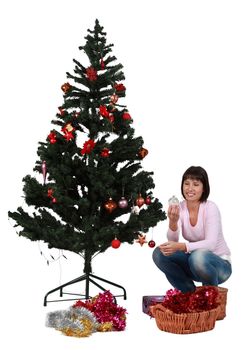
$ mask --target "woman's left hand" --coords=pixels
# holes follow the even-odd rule
[[[177,251],[186,251],[186,247],[185,243],[176,242],[172,241],[167,241],[169,242],[164,243],[159,246],[160,250],[163,254],[167,256],[171,255]]]

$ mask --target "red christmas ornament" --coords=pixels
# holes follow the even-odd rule
[[[120,240],[119,240],[115,237],[116,238],[112,240],[111,244],[112,248],[116,249],[120,247],[121,243]]]
[[[103,148],[105,149],[102,149],[101,153],[101,157],[105,158],[109,157],[109,152],[111,151],[107,148]]]
[[[72,126],[72,124],[70,123],[68,123],[61,129],[64,134],[64,138],[68,141],[74,138],[74,136],[72,132],[76,129]]]
[[[55,132],[50,132],[50,135],[49,133],[48,138],[51,144],[53,144],[57,142],[56,136],[57,137]]]
[[[151,205],[151,198],[149,197],[148,196],[145,200],[145,204],[149,205],[150,203]]]
[[[48,190],[47,196],[51,198],[53,198],[53,190],[54,189],[50,188]]]
[[[122,91],[126,90],[125,86],[121,83],[117,84],[115,84],[114,87],[116,91]]]
[[[141,148],[138,153],[139,156],[142,160],[146,155],[147,157],[148,151],[148,150],[144,148]]]
[[[52,203],[57,203],[57,200],[54,196],[52,199]]]
[[[91,66],[87,68],[86,71],[87,78],[91,81],[96,81],[97,79],[97,72],[94,67]]]
[[[156,244],[154,240],[150,240],[148,243],[148,246],[151,248],[155,247]]]
[[[65,93],[66,93],[70,90],[72,86],[67,82],[68,83],[64,83],[61,87],[62,91]]]
[[[141,233],[138,234],[138,239],[135,241],[138,243],[142,246],[143,246],[143,244],[147,243],[146,239],[146,235],[144,235]]]
[[[144,205],[145,201],[143,197],[142,198],[141,193],[138,198],[136,200],[136,204],[139,208]]]
[[[102,105],[101,104],[99,108],[100,112],[100,115],[107,118],[109,115],[109,111],[108,111],[106,106]]]
[[[122,116],[123,119],[126,120],[131,120],[131,116],[128,112],[124,112]]]
[[[86,154],[90,154],[94,148],[96,144],[94,141],[95,140],[91,140],[91,139],[85,142],[81,151],[82,156],[83,155]]]
[[[111,197],[110,197],[108,201],[104,204],[105,209],[110,213],[112,213],[117,207],[117,205],[115,201],[113,201]]]

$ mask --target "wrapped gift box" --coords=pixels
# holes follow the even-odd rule
[[[153,296],[143,296],[142,303],[142,311],[147,314],[150,315],[149,310],[150,306],[152,306],[162,302],[164,298],[164,296],[162,295],[155,295]]]

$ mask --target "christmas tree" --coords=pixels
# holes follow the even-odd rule
[[[84,272],[91,273],[91,261],[94,256],[104,251],[112,245],[115,249],[122,242],[133,243],[139,234],[145,233],[166,217],[159,200],[153,196],[152,190],[155,185],[152,177],[153,172],[142,171],[142,162],[148,151],[143,146],[143,137],[134,137],[133,121],[128,109],[118,101],[125,96],[126,89],[122,82],[125,78],[122,70],[123,66],[116,62],[116,57],[111,54],[113,44],[106,44],[106,34],[96,19],[94,30],[88,30],[85,45],[78,48],[85,53],[86,64],[73,60],[75,64],[74,74],[67,73],[67,81],[61,87],[64,94],[63,103],[58,109],[56,116],[52,121],[53,127],[49,132],[45,142],[39,142],[37,153],[38,157],[34,169],[38,176],[25,175],[23,190],[26,204],[30,207],[28,211],[19,206],[15,212],[8,212],[9,216],[21,230],[17,233],[33,241],[43,241],[48,243],[48,247],[68,250],[83,256],[85,260]]]

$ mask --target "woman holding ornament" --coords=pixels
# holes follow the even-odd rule
[[[210,190],[208,176],[205,170],[199,166],[192,166],[185,171],[182,177],[181,190],[184,199],[181,203],[176,203],[176,198],[172,201],[170,201],[168,210],[169,226],[167,234],[168,241],[155,248],[153,255],[153,260],[156,265],[166,276],[171,285],[175,288],[183,292],[191,292],[195,290],[195,286],[194,281],[200,282],[204,285],[210,285],[217,286],[227,280],[230,276],[232,272],[230,255],[230,251],[223,236],[221,220],[219,209],[214,202],[208,200]],[[186,242],[179,242],[180,231]]]

